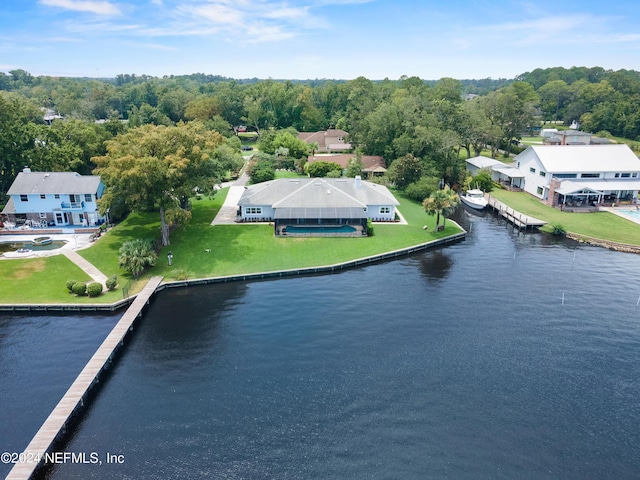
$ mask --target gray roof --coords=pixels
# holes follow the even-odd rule
[[[269,205],[276,209],[285,208],[319,208],[324,209],[339,208],[358,208],[362,210],[369,205],[399,205],[399,203],[387,188],[381,185],[361,180],[358,187],[355,179],[303,178],[299,179],[281,179],[248,186],[237,204],[241,206],[260,206]]]
[[[25,194],[92,194],[97,192],[100,184],[100,177],[92,175],[83,175],[73,172],[20,172],[11,186],[8,191],[8,195]]]

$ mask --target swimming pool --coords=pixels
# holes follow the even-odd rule
[[[618,208],[614,210],[616,211],[615,212],[622,216],[626,217],[633,221],[637,223],[640,223],[640,210],[634,208],[630,209],[626,209]]]
[[[317,233],[355,233],[357,229],[352,226],[348,225],[341,225],[339,226],[321,226],[317,227],[301,226],[287,226],[285,231],[289,234],[295,234],[302,233],[306,234]]]
[[[9,242],[0,242],[0,254],[7,252],[11,252],[16,251],[20,249],[27,249],[33,251],[37,251],[52,250],[61,248],[68,242],[61,240],[55,240],[50,243],[37,245],[32,243],[31,241]]]

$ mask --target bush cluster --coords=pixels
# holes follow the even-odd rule
[[[91,297],[96,297],[102,294],[103,288],[102,284],[98,282],[92,282],[86,286],[86,291],[90,298]]]
[[[115,274],[110,277],[109,277],[105,283],[105,285],[109,291],[113,291],[117,286],[118,282],[117,281],[117,277]]]
[[[76,295],[80,296],[84,296],[86,294],[87,286],[85,283],[79,282],[77,282],[73,284],[72,289],[71,291]]]

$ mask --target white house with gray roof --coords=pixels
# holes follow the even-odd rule
[[[615,203],[637,199],[640,188],[640,160],[627,145],[570,145],[558,146],[546,145],[529,147],[515,158],[516,166],[524,175],[523,189],[551,205],[564,204],[569,201],[580,205],[607,202]]]
[[[396,207],[399,203],[386,187],[356,178],[321,178],[280,179],[247,186],[238,203],[241,221],[269,221],[274,223],[276,235],[300,233],[301,234],[331,235],[342,234],[349,236],[366,234],[366,226],[368,218],[375,221],[395,221]]]
[[[105,187],[99,176],[89,175],[83,175],[73,172],[31,172],[30,168],[25,168],[16,178],[7,193],[10,197],[2,213],[3,217],[10,222],[19,223],[27,223],[40,226],[91,226],[99,224],[104,220],[98,211],[97,200],[102,197]]]

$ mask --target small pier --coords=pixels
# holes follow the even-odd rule
[[[162,281],[162,277],[152,277],[121,318],[70,387],[21,455],[26,460],[20,463],[16,463],[6,478],[14,480],[27,480],[32,477],[40,465],[46,463],[46,455],[51,453],[56,441],[60,439],[64,433],[68,423],[76,411],[83,407],[85,398],[93,386],[97,383],[102,372],[108,369],[115,353],[123,343],[126,336],[132,329],[135,322],[141,315],[144,308],[148,303]]]
[[[507,206],[507,205],[493,197],[489,194],[485,192],[485,197],[490,207],[509,222],[520,229],[537,228],[543,226],[548,222],[532,217],[528,216]]]

